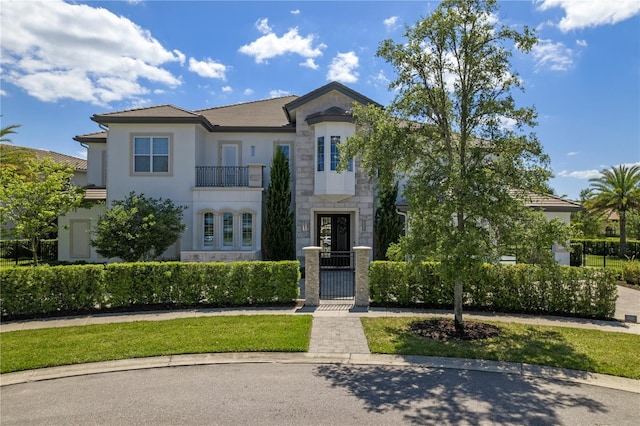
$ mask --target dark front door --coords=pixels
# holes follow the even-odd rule
[[[350,214],[319,214],[317,217],[317,243],[321,250],[321,265],[332,266],[349,266],[350,263],[348,254],[351,250],[350,231]]]

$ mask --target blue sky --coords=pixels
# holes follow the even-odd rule
[[[72,137],[100,130],[88,117],[98,113],[169,103],[189,110],[293,94],[302,95],[331,81],[339,81],[384,105],[389,103],[393,95],[386,87],[394,77],[392,68],[374,54],[380,42],[388,38],[401,42],[404,28],[432,12],[438,2],[414,1],[223,2],[213,1],[17,1],[0,0],[1,56],[0,114],[3,126],[21,124],[13,144],[83,156],[82,148]],[[499,21],[520,28],[525,24],[537,29],[540,42],[530,55],[514,54],[512,62],[527,90],[515,96],[520,105],[535,105],[540,118],[536,132],[552,162],[555,178],[550,182],[557,194],[575,198],[599,170],[620,164],[640,163],[640,1],[626,0],[529,0],[500,2]]]

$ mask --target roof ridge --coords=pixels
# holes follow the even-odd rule
[[[257,103],[270,101],[287,98],[294,97],[299,97],[298,95],[293,94],[287,95],[269,98],[249,101],[243,102],[236,102],[238,103],[224,105],[207,108],[197,109],[193,110],[194,114],[195,113],[203,111],[208,111],[218,109],[226,108],[236,106],[253,104]]]
[[[166,103],[164,104],[154,105],[150,106],[134,108],[123,110],[114,111],[95,115],[104,115],[102,116],[131,112],[148,110],[155,109],[163,107],[169,107],[196,116],[199,114],[195,114],[194,111],[190,110],[171,104]]]

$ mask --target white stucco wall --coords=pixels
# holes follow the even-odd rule
[[[570,254],[569,249],[557,243],[553,245],[552,250],[553,251],[555,260],[561,265],[570,265]],[[552,212],[544,211],[543,216],[549,221],[559,218],[565,224],[569,225],[571,212]]]
[[[104,204],[96,204],[92,207],[87,209],[81,208],[76,209],[58,218],[58,260],[63,261],[74,262],[82,261],[90,263],[98,263],[107,262],[108,260],[98,255],[94,247],[89,247],[88,256],[76,254],[80,251],[77,246],[79,236],[75,236],[75,250],[73,250],[74,246],[74,242],[72,242],[72,225],[74,221],[88,221],[88,229],[93,229],[97,222],[98,217],[104,212]],[[87,239],[92,237],[88,234]],[[109,261],[114,261],[114,258]]]

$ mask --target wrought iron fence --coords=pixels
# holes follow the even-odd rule
[[[249,186],[248,167],[236,166],[198,166],[196,169],[196,187],[245,187]]]
[[[33,252],[31,248],[31,244],[29,240],[19,239],[14,240],[0,240],[0,267],[20,265],[33,265]],[[37,252],[39,261],[44,263],[57,261],[58,255],[58,239],[51,239],[49,240],[41,240],[38,245]]]
[[[631,242],[627,242],[626,252],[625,256],[620,256],[620,249],[619,242],[615,241],[591,240],[581,240],[579,241],[573,241],[571,245],[572,250],[570,262],[572,266],[611,267],[621,267],[626,261],[640,261],[640,243],[635,241]]]

